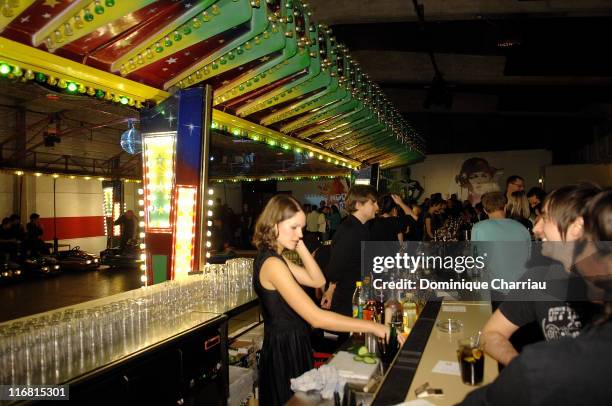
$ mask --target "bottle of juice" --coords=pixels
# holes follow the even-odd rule
[[[353,318],[363,319],[363,310],[365,302],[362,288],[362,282],[357,280],[355,290],[353,295],[352,302],[352,308]]]

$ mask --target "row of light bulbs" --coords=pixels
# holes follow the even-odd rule
[[[217,130],[226,132],[238,137],[245,137],[257,142],[264,142],[273,147],[279,147],[284,150],[288,151],[292,150],[298,153],[301,153],[305,151],[306,147],[301,147],[296,145],[292,145],[288,142],[280,142],[276,139],[253,132],[248,132],[240,128],[235,128],[231,129],[226,126],[222,126],[215,121],[212,121],[211,128]],[[350,169],[357,169],[357,166],[348,163],[339,159],[328,156],[309,150],[307,155],[311,158],[316,158],[334,165]]]
[[[18,176],[31,175],[36,177],[49,176],[55,179],[61,178],[72,179],[78,179],[76,178],[87,180],[96,180],[100,181],[111,180],[110,178],[98,177],[93,176],[73,175],[53,173],[32,172],[19,170],[14,170],[13,174]],[[128,183],[142,183],[141,180],[122,178],[121,181]]]

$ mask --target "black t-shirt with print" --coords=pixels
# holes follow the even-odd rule
[[[526,347],[523,353],[512,360],[493,383],[470,392],[460,404],[462,406],[516,406],[579,405],[600,406],[609,405],[612,398],[612,386],[609,379],[612,374],[612,344],[612,321],[602,325],[586,327],[584,332],[576,339],[565,339],[539,343]]]
[[[537,300],[522,301],[518,300],[524,292],[518,291],[515,297],[511,298],[500,305],[499,310],[509,321],[518,326],[522,326],[535,321],[541,329],[546,340],[553,340],[565,337],[577,337],[584,326],[590,323],[596,315],[601,312],[601,306],[588,301],[586,292],[587,287],[583,279],[572,272],[566,273],[560,265],[553,265],[543,268],[539,267],[530,269],[520,280],[546,281],[548,287],[546,292],[550,300],[542,300],[543,295]]]

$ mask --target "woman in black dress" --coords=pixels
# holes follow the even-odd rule
[[[293,394],[290,388],[290,380],[313,368],[309,326],[339,332],[362,332],[372,333],[381,338],[387,337],[389,333],[388,327],[369,321],[355,319],[320,309],[307,295],[302,286],[317,288],[325,286],[325,279],[320,269],[302,241],[302,229],[305,225],[306,218],[298,202],[288,195],[277,195],[272,198],[265,207],[256,224],[253,242],[258,249],[258,255],[254,263],[253,282],[255,290],[260,299],[264,321],[264,341],[260,359],[259,384],[260,404],[267,406],[281,405],[288,401]],[[303,267],[284,260],[281,254],[284,249],[295,250],[302,261]]]
[[[399,196],[394,194],[382,195],[378,200],[379,212],[377,217],[368,222],[370,229],[370,237],[372,241],[396,241],[403,242],[405,233],[408,226],[407,213],[411,212],[411,208],[403,202]],[[401,216],[399,209],[401,207]]]

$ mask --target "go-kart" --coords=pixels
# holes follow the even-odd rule
[[[3,257],[0,261],[0,283],[7,283],[14,282],[20,280],[23,276],[23,272],[20,265],[16,263],[9,260],[7,255]]]
[[[93,254],[81,250],[80,247],[77,246],[69,250],[56,252],[55,256],[58,260],[62,270],[86,270],[99,269],[101,262],[99,258]]]
[[[107,249],[101,252],[100,253],[100,262],[102,265],[106,265],[113,269],[139,269],[140,265],[145,262],[141,258],[141,254],[145,252],[140,249],[138,243],[130,241],[123,250],[117,247]]]
[[[23,271],[28,274],[32,275],[39,274],[37,275],[48,276],[56,275],[61,272],[61,268],[58,260],[54,257],[50,255],[38,255],[25,258],[22,262]]]

